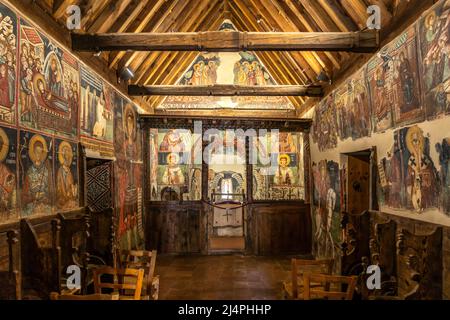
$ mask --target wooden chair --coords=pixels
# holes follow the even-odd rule
[[[332,274],[332,271],[334,263],[334,259],[310,260],[296,259],[292,259],[291,262],[292,266],[291,273],[291,282],[283,282],[283,299],[298,299],[300,294],[303,292],[303,273],[308,272],[313,273]]]
[[[320,274],[304,273],[303,278],[304,289],[303,296],[304,300],[320,299],[343,300],[352,300],[357,281],[357,276],[340,276]],[[320,283],[320,286],[313,286],[312,282]]]
[[[82,295],[60,294],[56,292],[52,292],[51,294],[50,292],[50,300],[72,300],[76,301],[95,300],[119,300],[119,294],[100,294]]]
[[[137,250],[123,250],[121,255],[116,255],[121,258],[120,264],[122,268],[144,269],[145,273],[144,278],[144,283],[143,294],[141,299],[146,300],[158,300],[159,294],[159,276],[155,276],[155,271],[157,252],[156,250],[151,251]]]
[[[109,267],[102,267],[94,270],[94,285],[96,294],[102,294],[102,289],[112,289],[113,293],[119,293],[119,300],[140,300],[141,296],[144,276],[144,269],[117,269]],[[103,282],[102,278],[108,275],[108,280]],[[132,291],[132,295],[127,295],[127,291]]]

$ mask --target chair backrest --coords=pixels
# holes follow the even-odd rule
[[[114,293],[119,292],[120,294],[120,299],[129,299],[140,300],[142,289],[144,274],[144,269],[117,269],[109,267],[103,267],[94,270],[94,285],[96,294],[102,294],[102,289],[112,289]],[[130,297],[125,293],[128,289],[134,293]],[[109,276],[107,281],[101,279],[105,276]]]
[[[303,274],[307,272],[312,273],[318,273],[331,275],[333,269],[334,263],[333,259],[310,260],[296,259],[292,259],[291,262],[292,267],[291,272],[292,291],[294,299],[298,298],[298,291],[299,283],[303,281]]]
[[[121,259],[120,263],[123,268],[144,269],[146,281],[145,288],[148,295],[151,289],[152,281],[155,271],[157,252],[156,250],[151,251],[139,250],[123,250],[121,255],[122,259]]]
[[[344,300],[352,300],[357,280],[357,276],[340,276],[320,274],[306,273],[303,276],[303,281],[304,289],[303,296],[304,300],[319,299]],[[321,283],[320,287],[310,285],[313,283]]]
[[[60,294],[56,292],[52,292],[51,294],[50,292],[50,300],[74,300],[78,301],[89,300],[119,300],[119,294],[98,294],[82,295],[78,295]]]

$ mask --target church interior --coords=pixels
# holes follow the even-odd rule
[[[450,0],[5,0],[0,0],[0,300],[450,300]]]

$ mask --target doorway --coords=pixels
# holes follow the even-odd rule
[[[369,249],[368,245],[369,241],[370,216],[368,211],[372,209],[371,201],[374,188],[372,184],[375,179],[373,168],[375,164],[375,149],[374,148],[341,155],[341,159],[343,166],[341,175],[343,207],[342,211],[343,243],[342,274],[347,275],[360,274],[361,262],[363,257],[369,257]]]

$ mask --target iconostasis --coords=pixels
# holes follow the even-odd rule
[[[244,202],[248,199],[248,191],[247,175],[248,163],[252,164],[252,194],[254,200],[305,200],[304,137],[303,132],[288,132],[268,131],[248,140],[250,145],[246,146],[246,140],[236,134],[234,129],[220,130],[207,130],[203,137],[189,129],[162,129],[150,128],[149,133],[150,179],[150,201],[197,201],[202,199],[202,165],[203,161],[207,163],[207,193],[208,201],[217,202],[231,201]]]

